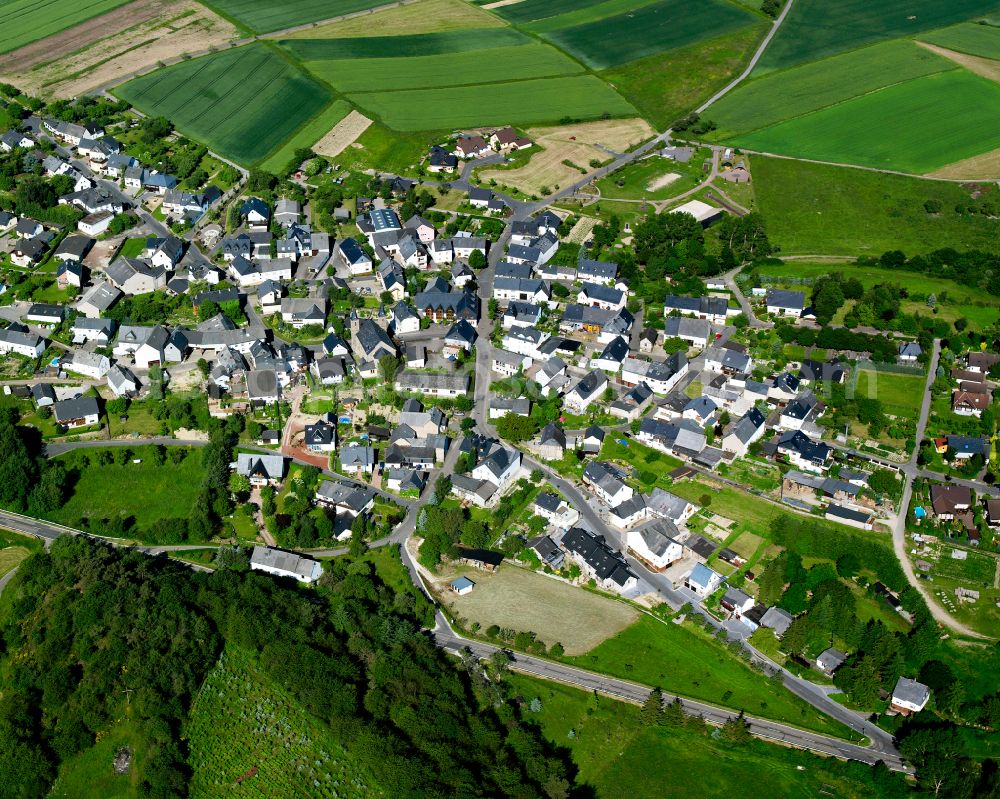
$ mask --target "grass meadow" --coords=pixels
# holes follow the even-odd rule
[[[844,737],[848,731],[781,687],[776,686],[736,658],[723,645],[712,640],[705,633],[643,615],[633,624],[582,656],[561,658],[574,665],[652,686],[659,686],[665,691],[682,695],[835,736]]]
[[[892,283],[904,287],[908,296],[903,300],[902,309],[908,313],[930,314],[931,310],[925,302],[932,293],[937,299],[935,316],[950,322],[964,316],[972,329],[986,328],[1000,317],[1000,298],[958,283],[944,275],[939,276],[903,270],[889,270],[876,266],[857,266],[848,264],[812,263],[789,261],[779,265],[767,264],[757,268],[761,274],[773,277],[816,278],[834,271],[856,278],[867,288],[882,283]],[[788,283],[789,288],[805,288]],[[895,377],[882,374],[879,379]],[[918,390],[922,393],[922,383]]]
[[[955,204],[971,202],[971,193],[976,187],[834,166],[758,156],[753,159],[754,188],[758,208],[766,220],[770,240],[781,247],[781,254],[846,255],[880,255],[889,250],[900,249],[910,255],[924,253],[943,247],[962,249],[980,248],[991,251],[998,250],[998,222],[982,215],[962,215],[954,212]],[[924,203],[932,198],[942,202],[942,213],[932,215],[925,212]]]
[[[972,23],[962,23],[943,29],[922,34],[918,38],[923,41],[951,50],[971,55],[994,59],[1000,59],[1000,29],[991,25],[983,25]]]
[[[151,448],[138,446],[131,449],[132,457],[144,460],[139,465],[134,463],[99,465],[90,462],[87,456],[96,457],[97,450],[80,450],[62,458],[68,467],[76,466],[81,471],[71,496],[62,507],[50,515],[51,520],[72,526],[82,518],[107,519],[120,515],[134,517],[139,530],[162,518],[187,517],[193,509],[201,488],[203,474],[200,450],[186,449],[186,457],[179,463],[174,463],[170,457],[161,465],[155,465],[149,457]]]
[[[914,419],[918,417],[926,380],[923,375],[913,375],[874,371],[861,369],[858,374],[855,396],[862,398],[873,398],[881,402],[886,413],[900,417]]]
[[[758,22],[720,36],[611,68],[600,73],[612,86],[639,110],[643,117],[659,130],[665,129],[735,77],[742,69],[758,45],[767,27],[766,23]]]
[[[560,684],[512,673],[505,678],[525,701],[525,718],[538,724],[546,737],[555,746],[568,747],[578,770],[577,782],[591,789],[585,794],[600,799],[619,799],[625,785],[630,799],[682,799],[691,795],[722,796],[732,794],[734,785],[752,785],[761,795],[818,799],[835,795],[847,799],[865,799],[879,794],[869,768],[758,741],[733,747],[720,739],[682,727],[648,727],[641,724],[639,707]],[[527,708],[536,697],[542,705],[536,713]]]
[[[0,46],[0,53],[7,53],[60,32],[124,5],[131,0],[75,0],[71,2],[40,2],[36,0],[5,0],[0,6],[0,29],[4,33]]]
[[[879,89],[929,74],[957,69],[954,63],[907,40],[895,40],[752,79],[713,105],[707,114],[718,126],[717,136],[722,137],[756,130],[816,111]]]
[[[963,70],[954,70],[911,80],[736,138],[734,143],[748,149],[834,162],[844,162],[921,174],[1000,147],[1000,85]],[[899,136],[900,120],[906,120],[907,136]]]
[[[182,132],[208,145],[211,149],[246,165],[255,164],[283,145],[308,121],[316,116],[332,100],[329,90],[283,58],[267,44],[254,44],[179,63],[125,83],[114,91],[146,114],[166,116]]]
[[[383,0],[299,0],[282,3],[253,0],[211,0],[205,4],[220,15],[229,19],[239,26],[257,33],[266,33],[324,20],[369,9],[384,4]]]
[[[136,724],[126,718],[115,725],[90,747],[72,756],[62,763],[57,778],[48,795],[49,799],[136,799],[143,795],[138,785],[142,761],[146,754],[146,739]],[[121,775],[115,773],[112,764],[119,749],[125,745],[132,750],[132,767],[129,774]]]
[[[647,5],[583,24],[546,31],[543,35],[595,69],[611,67],[641,58],[688,45],[750,25],[757,19],[748,11],[721,0],[706,0],[693,4],[680,0],[659,0]]]
[[[593,75],[581,75],[489,84],[353,94],[349,98],[363,110],[372,112],[389,127],[402,131],[443,130],[466,126],[511,124],[518,125],[553,122],[567,116],[582,120],[599,118],[606,114],[616,118],[635,115],[635,109],[603,81]]]
[[[854,0],[843,0],[833,3],[828,0],[796,0],[784,23],[764,54],[756,69],[759,74],[826,57],[879,41],[908,36],[943,27],[997,10],[993,0]]]

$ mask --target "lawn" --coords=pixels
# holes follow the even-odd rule
[[[328,105],[331,99],[330,91],[287,61],[271,46],[261,43],[253,44],[183,62],[135,79],[116,88],[116,93],[145,113],[166,116],[182,132],[202,142],[221,154],[247,165],[254,164],[281,146]]]
[[[124,240],[117,254],[117,257],[128,258],[137,258],[145,251],[147,238],[143,237],[128,238]]]
[[[995,0],[861,0],[843,0],[833,3],[828,0],[796,0],[781,28],[765,52],[757,68],[760,73],[822,58],[879,41],[908,36],[950,25],[996,10]]]
[[[756,21],[757,17],[747,10],[721,0],[702,0],[695,4],[680,0],[658,0],[652,3],[611,16],[571,27],[562,27],[546,32],[544,36],[595,69],[607,68],[665,51],[683,47],[745,27]]]
[[[994,59],[1000,59],[1000,29],[989,25],[982,25],[969,22],[930,32],[920,35],[918,39],[958,52]]]
[[[900,249],[911,255],[948,247],[994,251],[998,250],[997,222],[982,215],[961,215],[953,211],[956,204],[973,202],[971,195],[978,187],[790,160],[756,157],[753,161],[754,186],[759,210],[767,222],[770,240],[781,247],[781,254],[879,255],[889,250]],[[940,200],[943,209],[940,214],[929,215],[923,206],[927,200]]]
[[[339,16],[365,10],[385,4],[383,0],[296,0],[292,2],[279,3],[256,0],[211,0],[207,5],[218,14],[229,19],[240,27],[259,33],[266,33],[314,22],[332,19]]]
[[[595,119],[607,114],[613,117],[633,116],[636,110],[604,82],[591,74],[469,86],[356,94],[349,98],[363,109],[375,114],[389,127],[403,131],[440,130],[479,125],[521,124],[551,122],[567,116],[579,119]]]
[[[0,53],[10,52],[30,43],[43,39],[124,5],[131,0],[75,0],[71,2],[40,2],[36,0],[5,0],[0,7],[0,28],[4,33],[3,40],[0,44]]]
[[[686,626],[680,626],[643,615],[632,625],[584,655],[562,659],[574,665],[652,686],[658,686],[666,691],[835,736],[845,736],[847,731],[783,688],[775,686],[764,676],[735,657],[722,645]]]
[[[1000,84],[963,70],[953,70],[918,78],[858,97],[734,139],[735,144],[748,149],[840,163],[850,163],[922,174],[1000,147]],[[906,120],[905,135],[901,136],[900,120]]]
[[[859,370],[855,393],[855,397],[876,399],[881,402],[886,413],[916,420],[919,414],[926,381],[923,375],[911,375],[888,372],[878,372],[863,369]]]
[[[510,81],[578,73],[584,71],[582,66],[551,46],[538,42],[519,45],[472,50],[463,52],[406,57],[372,58],[360,57],[338,60],[306,62],[310,71],[342,92],[359,92],[414,89],[455,85],[488,84],[498,77],[497,64],[505,64],[501,77]],[[379,52],[373,49],[369,55]]]
[[[296,799],[305,796],[363,797],[382,794],[369,782],[370,778],[349,755],[329,728],[320,724],[305,708],[254,666],[250,657],[231,645],[207,677],[192,706],[191,719],[186,731],[190,752],[188,763],[192,769],[190,795],[195,799],[215,797],[268,797],[272,799]]]
[[[759,129],[818,110],[885,87],[929,74],[957,69],[953,62],[929,51],[908,40],[895,40],[752,79],[714,104],[706,114],[719,128],[712,136],[720,138]]]
[[[200,451],[185,448],[186,456],[178,465],[169,456],[163,465],[155,465],[151,457],[152,447],[137,447],[131,449],[132,458],[142,458],[143,463],[92,465],[87,457],[97,457],[98,449],[78,450],[61,457],[66,466],[80,468],[79,478],[73,487],[72,493],[62,508],[50,514],[51,520],[71,526],[77,525],[81,518],[106,519],[120,515],[134,517],[136,526],[141,530],[161,518],[187,517],[193,509],[201,488],[202,470]]]
[[[549,647],[558,641],[568,654],[583,654],[629,626],[637,619],[638,613],[628,605],[575,587],[554,578],[504,563],[497,573],[486,573],[465,567],[448,569],[442,572],[442,586],[463,575],[477,584],[471,593],[461,597],[445,590],[444,599],[453,613],[468,622],[478,622],[483,630],[494,624],[520,632],[532,632]]]
[[[312,119],[305,123],[291,138],[287,140],[265,160],[261,164],[261,168],[278,175],[284,171],[298,148],[310,148],[329,132],[333,127],[350,113],[351,107],[345,100],[335,100]]]
[[[871,769],[857,763],[848,763],[758,741],[738,746],[729,745],[714,735],[708,736],[684,727],[647,727],[640,723],[640,710],[636,706],[560,684],[514,673],[505,678],[517,694],[525,699],[524,712],[527,719],[535,721],[553,746],[568,747],[578,770],[577,782],[586,786],[584,794],[599,799],[619,799],[625,785],[630,799],[685,799],[693,795],[715,796],[742,795],[734,786],[753,786],[753,792],[768,796],[819,799],[832,796],[855,799],[878,796],[878,788],[871,780]],[[536,712],[528,708],[536,697],[541,705]]]
[[[620,439],[621,433],[611,433],[605,439],[598,457],[600,459],[627,465],[637,472],[639,481],[647,490],[655,485],[669,489],[671,482],[667,473],[682,465],[682,461],[631,439]],[[618,442],[621,440],[627,441],[627,445]]]
[[[767,27],[764,23],[756,23],[721,36],[638,60],[605,71],[600,74],[642,113],[659,131],[665,129],[735,77],[755,50]]]
[[[104,733],[96,743],[64,761],[48,795],[49,799],[131,799],[144,795],[139,789],[140,764],[145,753],[146,741],[137,725],[124,718]],[[120,776],[113,770],[113,761],[119,749],[126,746],[132,750],[133,755],[130,773]]]

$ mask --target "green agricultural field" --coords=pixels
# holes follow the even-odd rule
[[[994,59],[1000,59],[1000,28],[989,25],[984,25],[972,23],[963,23],[946,28],[922,34],[917,38],[923,41],[940,46],[953,51]]]
[[[784,23],[764,54],[757,67],[758,74],[829,56],[878,41],[913,35],[970,19],[977,15],[997,11],[996,0],[859,0],[796,0]]]
[[[596,13],[595,19],[627,9],[627,4],[635,7],[635,0],[574,0],[523,0],[521,2],[499,7],[493,10],[495,14],[514,23],[526,24],[566,14],[577,13]],[[614,11],[604,12],[609,3],[620,4],[621,8]]]
[[[182,132],[202,142],[221,154],[247,165],[254,164],[282,145],[330,102],[331,94],[326,88],[284,59],[270,46],[260,43],[250,45],[179,63],[125,83],[114,91],[146,114],[166,116]]]
[[[968,204],[976,187],[964,187],[958,184],[783,159],[755,157],[752,164],[757,205],[767,223],[770,240],[781,247],[781,254],[848,255],[878,255],[897,248],[911,255],[928,252],[943,247],[962,249],[978,248],[995,251],[1000,247],[998,222],[981,215],[966,216],[953,212],[957,203]],[[940,200],[943,209],[940,214],[929,215],[923,204],[932,199]]]
[[[61,458],[69,469],[79,469],[79,476],[67,501],[60,509],[49,515],[53,521],[73,526],[83,519],[106,519],[118,516],[134,517],[137,527],[141,530],[159,519],[175,517],[187,517],[194,508],[201,486],[203,474],[200,450],[189,449],[184,459],[177,465],[169,458],[161,465],[155,465],[151,459],[151,448],[138,446],[131,449],[132,457],[142,459],[142,463],[98,465],[90,463],[88,456],[97,457],[99,450],[78,450]]]
[[[845,799],[865,799],[882,795],[872,779],[872,770],[859,763],[848,763],[758,741],[736,746],[686,727],[643,726],[636,706],[560,684],[513,673],[506,677],[516,695],[523,697],[525,718],[540,725],[545,736],[555,746],[568,748],[579,770],[578,781],[589,788],[596,799],[620,799],[625,785],[630,799],[678,799],[695,795],[715,796],[742,795],[733,786],[753,786],[753,792],[768,796],[819,799],[835,796]],[[538,698],[537,712],[528,708]]]
[[[131,0],[74,0],[70,2],[43,2],[39,0],[5,0],[0,6],[0,28],[3,32],[3,39],[0,43],[0,53],[10,52],[28,44],[48,37],[124,5]]]
[[[534,20],[523,26],[534,33],[543,35],[555,31],[600,21],[605,19],[623,14],[636,12],[646,6],[654,4],[657,0],[606,0],[595,4],[585,4],[568,11],[540,19]]]
[[[387,126],[401,131],[444,130],[474,125],[529,124],[554,122],[566,116],[583,120],[595,119],[607,114],[613,117],[633,116],[636,110],[604,82],[594,76],[584,75],[472,86],[356,94],[349,96],[353,103],[379,117]]]
[[[276,150],[261,164],[261,168],[279,175],[287,166],[294,154],[296,149],[311,147],[330,131],[334,126],[350,113],[351,107],[345,100],[335,100],[315,117],[298,130],[295,134]]]
[[[531,38],[512,28],[480,28],[422,34],[321,39],[281,39],[279,44],[291,52],[296,58],[306,62],[378,57],[382,59],[454,54],[490,48],[498,48],[525,44],[531,42]]]
[[[954,63],[907,40],[895,40],[753,79],[716,102],[706,114],[719,127],[714,136],[721,137],[756,130],[824,108],[885,87],[929,74],[956,69]]]
[[[690,45],[749,25],[757,19],[752,13],[722,0],[702,0],[695,5],[683,0],[659,0],[634,10],[577,26],[549,31],[545,36],[595,69],[611,67],[661,52]]]
[[[839,737],[847,737],[848,731],[781,687],[776,686],[735,657],[722,645],[688,627],[665,623],[644,615],[636,622],[585,655],[562,659],[582,668],[598,671],[697,699]]]
[[[295,2],[260,2],[260,0],[211,0],[205,4],[222,16],[229,19],[239,26],[257,33],[267,33],[319,21],[327,20],[386,4],[383,0],[295,0]]]
[[[696,107],[714,92],[726,85],[740,72],[758,45],[767,27],[766,23],[760,22],[714,38],[638,60],[601,72],[602,76],[640,112],[656,129],[663,130]]]
[[[512,81],[578,73],[583,71],[582,65],[566,56],[555,48],[539,42],[526,44],[441,55],[416,56],[405,58],[358,58],[343,60],[306,62],[310,71],[342,92],[362,92],[412,89],[460,85],[488,84],[498,76],[497,64],[505,64],[502,74],[504,78]]]
[[[1000,147],[1000,85],[963,70],[954,70],[911,80],[736,138],[735,143],[747,149],[841,163],[849,163],[921,174]],[[906,120],[905,135],[900,135],[900,120]]]
[[[229,646],[207,677],[192,706],[190,723],[186,732],[190,749],[188,761],[193,771],[190,786],[191,799],[265,797],[272,799],[297,799],[302,796],[345,799],[383,795],[370,782],[369,778],[344,749],[332,731],[315,720],[306,709],[255,667],[250,658],[235,647]]]

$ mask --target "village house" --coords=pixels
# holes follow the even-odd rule
[[[305,583],[312,583],[318,580],[323,574],[323,568],[319,562],[295,553],[283,551],[272,547],[257,545],[253,549],[250,560],[250,568],[255,571],[259,571],[276,576],[290,578]]]
[[[100,410],[97,401],[93,396],[82,396],[58,401],[52,405],[56,423],[61,427],[71,429],[99,424]]]
[[[930,689],[925,685],[917,681],[900,675],[891,695],[890,709],[901,715],[907,716],[921,711],[925,708],[930,697]]]
[[[703,564],[697,563],[684,580],[684,586],[695,594],[699,598],[704,599],[716,591],[721,585],[723,581],[723,576]]]
[[[623,593],[635,587],[638,583],[638,579],[620,553],[609,546],[604,539],[594,533],[575,526],[562,537],[561,545],[566,552],[580,567],[585,577],[594,580],[601,588]]]

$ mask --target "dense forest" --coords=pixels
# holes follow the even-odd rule
[[[0,798],[45,797],[62,762],[91,746],[126,710],[142,734],[139,793],[163,799],[186,796],[190,777],[184,732],[193,698],[225,647],[237,647],[255,657],[258,667],[330,730],[368,771],[386,796],[398,797],[567,797],[574,778],[567,761],[553,753],[536,728],[522,724],[509,706],[497,702],[488,682],[460,669],[421,632],[430,612],[429,602],[414,592],[394,592],[367,561],[340,560],[329,565],[316,591],[307,590],[249,571],[246,552],[223,550],[215,573],[198,573],[178,563],[80,538],[63,537],[49,551],[25,560],[2,596],[0,618]]]

